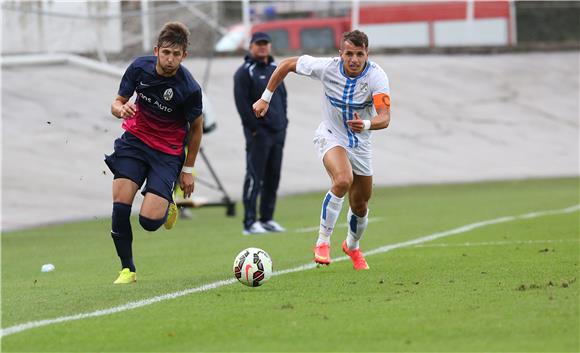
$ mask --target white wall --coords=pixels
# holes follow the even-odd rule
[[[371,47],[380,48],[403,47],[424,47],[429,46],[429,30],[427,22],[415,22],[411,23],[390,24],[386,25],[382,24],[362,25],[359,28],[368,35]]]
[[[29,1],[3,0],[2,5],[2,54],[14,54],[56,52],[71,52],[76,53],[95,52],[101,45],[104,52],[117,53],[122,50],[121,11],[120,1],[113,0],[93,1]],[[96,19],[90,17],[101,16],[107,17]]]
[[[469,21],[460,20],[448,21],[436,21],[434,25],[434,32],[435,46],[443,46],[498,45],[509,45],[508,38],[508,27],[507,20],[502,18],[495,19],[484,19]]]
[[[433,21],[431,28],[428,22],[393,23],[383,24],[361,25],[360,29],[368,35],[371,48],[411,47],[482,46],[504,46],[509,45],[508,26],[508,20],[500,17],[490,19],[479,19],[471,21],[461,20],[449,20]]]

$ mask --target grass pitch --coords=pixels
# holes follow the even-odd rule
[[[578,271],[580,213],[573,212],[511,220],[369,256],[370,271],[354,272],[349,261],[335,262],[329,267],[309,269],[276,276],[261,288],[249,288],[235,283],[107,315],[57,323],[3,336],[1,349],[6,352],[99,352],[272,351],[283,352],[326,351],[579,351]],[[2,235],[2,329],[8,329],[23,323],[93,312],[229,279],[234,256],[245,247],[256,246],[267,250],[274,260],[275,270],[291,269],[310,263],[323,193],[285,197],[278,203],[277,220],[290,229],[287,233],[262,236],[241,236],[241,218],[225,218],[222,209],[197,209],[192,221],[179,221],[174,231],[145,232],[133,219],[135,258],[139,282],[126,286],[112,286],[119,265],[109,233],[110,219],[8,232]],[[562,209],[579,203],[579,178],[375,189],[370,205],[371,222],[362,242],[363,250],[370,250],[483,221],[544,210]],[[340,247],[347,228],[339,226],[333,235],[332,256],[341,257]],[[52,262],[56,267],[55,272],[40,273],[40,266]],[[344,223],[346,204],[339,222]]]

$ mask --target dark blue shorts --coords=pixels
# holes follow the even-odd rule
[[[121,137],[115,140],[113,154],[105,156],[105,162],[113,174],[115,178],[126,178],[132,180],[141,188],[146,179],[147,182],[142,191],[143,196],[148,192],[156,194],[166,199],[171,202],[175,184],[180,172],[185,158],[184,153],[180,156],[170,155],[151,148],[129,132],[125,132]]]

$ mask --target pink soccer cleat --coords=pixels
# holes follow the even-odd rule
[[[324,265],[328,265],[331,263],[330,252],[330,247],[328,243],[324,243],[314,247],[314,254],[315,256],[314,261],[319,264]]]
[[[352,260],[354,269],[358,271],[359,270],[368,270],[369,268],[368,264],[367,263],[361,250],[360,249],[350,250],[347,245],[345,240],[342,244],[342,248],[345,254],[347,254],[351,259]]]

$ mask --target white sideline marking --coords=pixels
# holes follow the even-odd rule
[[[231,278],[232,279],[218,281],[197,287],[153,297],[148,299],[132,302],[115,307],[84,313],[24,323],[1,329],[0,334],[0,338],[13,334],[36,328],[64,322],[79,320],[87,318],[103,316],[137,308],[199,292],[205,291],[236,283],[237,279]],[[574,212],[580,209],[580,204],[562,209],[533,212],[521,215],[502,217],[490,220],[473,223],[449,230],[435,233],[426,236],[403,242],[384,246],[365,252],[366,256],[387,252],[396,249],[415,245],[445,237],[470,231],[477,228],[517,220],[535,218],[550,215],[556,215]],[[315,263],[311,263],[289,269],[274,272],[272,276],[282,275],[311,269],[316,267]],[[336,262],[347,260],[347,255],[332,260]]]
[[[580,242],[580,239],[561,239],[559,240],[533,240],[511,241],[502,241],[480,242],[451,243],[427,244],[421,244],[413,246],[413,248],[418,248],[441,247],[466,247],[489,246],[509,245],[524,244],[550,244],[554,243],[575,242]]]

